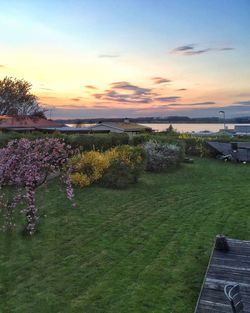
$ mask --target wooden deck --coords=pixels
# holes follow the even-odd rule
[[[224,285],[231,283],[238,283],[240,286],[241,293],[244,306],[244,313],[250,313],[250,241],[246,241],[231,239],[227,239],[229,247],[229,251],[225,252],[213,249],[212,253],[198,301],[196,306],[195,313],[232,313],[232,310],[224,295]]]

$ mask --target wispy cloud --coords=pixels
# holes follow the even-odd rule
[[[198,55],[206,53],[211,51],[215,49],[208,48],[206,49],[198,50],[194,50],[185,52],[185,55]]]
[[[170,106],[166,104],[164,105],[159,105],[155,106],[152,108],[147,108],[150,109],[153,110],[151,109],[156,110],[168,110]]]
[[[185,99],[179,95],[164,94],[161,89],[157,90],[157,88],[147,88],[132,83],[127,81],[120,81],[116,82],[109,83],[109,88],[101,92],[97,92],[92,94],[92,98],[96,100],[95,107],[104,105],[105,107],[109,106],[115,108],[131,108],[134,104],[134,108],[138,110],[143,110],[147,104],[150,110],[167,108],[172,109],[177,108],[189,109],[192,107],[200,108],[198,107],[213,107],[217,103],[213,101],[196,102],[184,103]],[[181,91],[187,88],[180,88]],[[156,78],[162,78],[161,76]]]
[[[176,91],[186,91],[188,89],[184,88],[178,88],[180,89],[176,89]]]
[[[169,83],[172,81],[170,79],[159,77],[153,77],[151,78],[155,84]]]
[[[145,88],[137,86],[125,81],[120,81],[122,82],[115,82],[110,84],[110,89],[103,91],[105,92],[93,94],[93,98],[94,97],[99,100],[105,101],[109,101],[119,103],[144,104],[150,103],[154,100],[153,99],[154,94],[150,88]]]
[[[152,107],[154,109],[163,109],[163,108],[165,109],[173,107],[185,107],[206,106],[215,105],[216,103],[217,102],[208,101],[206,102],[197,102],[185,104],[186,103],[169,103],[164,105],[160,105]]]
[[[138,95],[147,94],[151,93],[151,89],[147,88],[138,87],[138,86],[131,84],[128,82],[124,81],[122,82],[115,82],[110,84],[112,89],[124,90],[128,90],[132,91],[136,94]]]
[[[189,44],[187,45],[179,46],[171,50],[170,53],[173,54],[188,56],[205,54],[214,51],[219,51],[217,52],[226,51],[234,50],[234,48],[230,47],[214,48],[208,47],[210,48],[197,49],[195,44]]]
[[[6,66],[2,64],[0,64],[0,68],[5,68]]]
[[[243,106],[250,106],[250,100],[246,100],[248,101],[242,101],[236,102],[233,104],[237,104]]]
[[[130,94],[126,93],[120,93],[113,90],[106,90],[105,92],[92,95],[95,97],[95,98],[104,101],[109,101],[119,103],[123,103],[140,104],[144,103],[144,104],[153,102],[152,101],[152,98],[146,95],[138,94],[134,93]]]
[[[234,50],[234,48],[230,47],[225,47],[223,48],[218,49],[221,51],[227,51]]]
[[[48,85],[44,83],[41,83],[37,86],[39,90],[52,91],[53,91],[53,89],[46,86],[48,86]]]
[[[45,87],[41,87],[38,89],[48,91],[53,91],[53,89]]]
[[[81,98],[79,97],[75,98],[71,98],[70,100],[77,102],[81,100]]]
[[[49,96],[45,95],[47,96],[43,96],[39,98],[43,100],[41,101],[44,101],[44,99],[49,100],[53,99],[51,100],[58,99],[58,97],[56,96]]]
[[[109,54],[101,54],[97,56],[100,58],[119,58],[120,56],[121,55]]]
[[[207,101],[205,102],[201,102],[187,103],[189,104],[183,103],[172,103],[168,105],[170,106],[207,106],[216,104],[216,102],[211,101]]]
[[[174,102],[182,98],[179,96],[170,96],[168,97],[156,97],[155,100],[162,102]]]
[[[92,85],[85,85],[85,88],[94,90],[98,89],[94,86]]]
[[[186,53],[185,52],[193,50],[195,45],[193,44],[187,44],[189,45],[185,45],[177,47],[172,50],[172,53],[177,53],[182,52]]]
[[[98,105],[108,104],[111,105],[116,106],[119,104],[135,104],[133,105],[142,104],[151,104],[153,109],[157,103],[161,103],[164,107],[171,106],[179,107],[184,106],[184,107],[197,106],[207,106],[216,104],[212,101],[200,102],[186,103],[182,103],[182,97],[178,95],[164,95],[161,90],[157,90],[154,88],[147,88],[136,85],[126,81],[116,82],[110,83],[110,88],[101,92],[95,93],[91,96],[98,101]],[[186,90],[184,87],[179,90]]]

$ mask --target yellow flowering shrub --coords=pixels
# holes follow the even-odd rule
[[[83,174],[76,172],[78,173],[75,173],[71,174],[70,179],[71,177],[71,182],[75,185],[79,185],[81,187],[86,187],[90,185],[91,184],[91,180],[90,179],[87,175]]]
[[[118,180],[121,175],[122,175],[121,170],[125,165],[126,170],[129,174],[136,181],[140,171],[141,171],[144,163],[142,149],[125,145],[113,148],[105,152],[91,151],[75,155],[71,160],[71,164],[73,169],[71,176],[71,180],[73,184],[82,187],[86,187],[97,181],[98,181],[102,178],[104,174],[107,174],[109,170],[112,171],[112,177],[116,176]],[[114,167],[114,163],[117,165]]]
[[[71,159],[71,164],[73,168],[73,172],[71,175],[71,180],[73,184],[78,185],[82,187],[85,187],[90,185],[101,178],[105,169],[109,167],[109,161],[106,155],[102,153],[95,151],[90,151],[85,153],[79,154],[75,156]]]
[[[142,164],[144,160],[143,159],[142,150],[139,148],[132,147],[128,145],[123,145],[125,146],[119,146],[111,149],[105,152],[106,156],[108,157],[109,161],[113,161],[118,160],[126,164],[129,168],[134,169]]]

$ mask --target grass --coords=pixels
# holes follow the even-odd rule
[[[221,232],[232,238],[250,239],[249,188],[250,166],[229,164],[213,160],[196,160],[194,164],[186,164],[175,173],[165,174],[145,174],[138,184],[124,191],[118,191],[95,187],[76,191],[76,199],[77,207],[72,207],[56,181],[52,181],[48,189],[40,188],[37,198],[40,210],[40,218],[39,233],[32,238],[24,238],[17,232],[10,236],[0,234],[0,313],[62,313],[66,312],[81,313],[189,313],[193,312],[206,268],[215,235]]]

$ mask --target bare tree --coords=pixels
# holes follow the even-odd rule
[[[8,77],[3,78],[5,79],[0,80],[0,115],[9,115],[24,116],[28,115],[33,116],[44,116],[44,111],[39,105],[37,97],[31,93],[31,89],[32,85],[26,81],[22,79],[21,80],[16,78]]]

